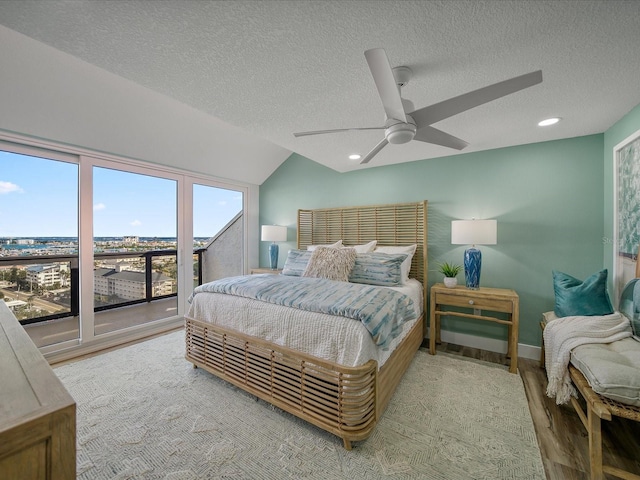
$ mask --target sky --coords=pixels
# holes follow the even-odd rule
[[[0,151],[0,237],[78,237],[78,178],[79,166],[75,164]],[[177,185],[176,181],[104,168],[94,167],[94,188],[93,197],[94,237],[116,237],[128,235],[144,237],[176,237],[177,221],[176,207]],[[212,237],[242,209],[242,192],[200,185],[194,185],[194,237]]]

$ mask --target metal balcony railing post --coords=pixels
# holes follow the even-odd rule
[[[200,248],[197,252],[198,270],[198,285],[202,285],[203,283],[203,257],[205,250]]]
[[[145,298],[146,302],[151,302],[153,297],[152,272],[152,256],[151,252],[145,252],[144,256],[145,260]]]
[[[78,257],[74,257],[76,258],[70,260],[70,310],[71,316],[79,316],[80,302],[79,295],[80,291],[79,264]]]

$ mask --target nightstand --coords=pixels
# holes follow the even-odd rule
[[[457,286],[453,288],[449,288],[440,283],[432,286],[430,297],[430,328],[429,351],[431,355],[436,355],[436,341],[440,341],[441,316],[454,316],[500,323],[508,326],[508,345],[507,356],[511,359],[509,371],[517,374],[517,360],[519,317],[519,297],[514,290],[507,289],[489,288],[469,289],[463,286]],[[507,320],[488,315],[483,311],[507,313]],[[442,310],[442,306],[447,306],[472,310],[472,312]]]
[[[269,268],[253,268],[251,269],[250,270],[250,274],[280,274],[282,271],[282,269],[278,269],[274,270]]]

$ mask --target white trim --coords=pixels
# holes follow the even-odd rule
[[[445,330],[441,330],[441,338],[443,342],[450,343],[456,345],[480,349],[482,350],[504,354],[507,352],[508,341],[504,340],[500,340],[483,337]],[[540,360],[541,347],[518,343],[518,357],[536,360]]]
[[[80,279],[79,284],[80,305],[79,312],[79,344],[91,344],[95,339],[94,296],[94,273],[93,228],[93,166],[91,157],[80,156],[80,161],[78,185],[79,196],[78,203],[78,250],[79,272]]]

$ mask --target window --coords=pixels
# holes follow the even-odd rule
[[[53,357],[64,348],[67,352],[82,346],[106,346],[150,335],[182,324],[182,316],[188,307],[187,299],[196,283],[209,280],[223,271],[236,275],[244,272],[246,261],[246,207],[248,187],[191,175],[172,169],[15,136],[0,135],[0,299],[8,302],[31,337],[45,355]]]

